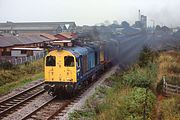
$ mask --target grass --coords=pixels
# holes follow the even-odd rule
[[[159,68],[158,70],[159,72],[158,77],[158,81],[162,79],[162,75],[163,76],[165,75],[168,79],[168,81],[172,83],[174,78],[175,77],[179,79],[177,79],[179,82],[180,84],[180,78],[179,80],[180,76],[179,77],[180,73],[180,63],[179,65],[180,59],[180,52],[170,51],[172,52],[167,52],[161,53],[158,61]],[[178,85],[180,85],[179,83]]]
[[[13,90],[17,88],[25,85],[35,80],[39,80],[37,79],[43,78],[44,73],[42,72],[37,74],[36,74],[32,77],[25,77],[20,80],[14,82],[8,83],[0,87],[0,95],[3,95],[8,93]]]
[[[1,77],[0,80],[0,95],[2,95],[6,94],[11,91],[14,90],[14,89],[24,85],[38,79],[43,78],[43,61],[42,59],[37,61],[36,61],[32,63],[27,63],[22,65],[16,66],[12,66],[14,67],[10,70],[5,70],[1,69],[0,72]]]
[[[180,97],[172,97],[164,99],[163,99],[160,104],[161,107],[161,111],[160,109],[162,116],[162,118],[166,120],[179,120],[180,118]]]
[[[164,52],[160,54],[158,61],[158,77],[157,81],[158,85],[157,88],[159,92],[160,96],[159,94],[160,97],[162,92],[162,76],[166,76],[166,80],[168,84],[179,85],[180,87],[180,63],[179,65],[180,59],[180,52],[176,51],[167,51],[169,52]],[[159,100],[159,106],[161,115],[160,117],[164,120],[179,120],[180,118],[180,97],[174,96],[170,97],[164,97],[164,98]],[[159,82],[160,80],[161,82]]]
[[[106,120],[117,120],[115,119],[122,120],[131,120],[129,119],[136,120],[140,120],[143,118],[143,114],[145,102],[145,99],[147,99],[147,112],[146,116],[149,120],[154,118],[154,110],[156,98],[153,92],[150,88],[153,88],[153,80],[156,80],[154,79],[146,79],[149,78],[153,78],[157,76],[155,73],[156,71],[156,66],[153,64],[149,64],[150,68],[150,69],[146,68],[148,67],[142,68],[137,65],[133,66],[130,70],[121,74],[120,73],[112,76],[105,81],[105,85],[107,83],[111,83],[110,87],[106,85],[98,88],[93,96],[90,97],[86,102],[84,109],[73,112],[75,113],[70,114],[70,119],[74,120],[75,119],[85,119]],[[147,94],[146,92],[147,89]]]

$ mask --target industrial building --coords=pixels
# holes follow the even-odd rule
[[[11,50],[14,48],[32,48],[43,47],[44,42],[50,42],[51,40],[51,39],[41,36],[41,34],[19,34],[18,36],[12,35],[8,35],[0,36],[0,57],[3,56],[11,56]]]
[[[76,26],[75,22],[29,22],[17,23],[11,22],[7,22],[5,23],[0,23],[0,34],[9,33],[13,34],[24,33],[30,33],[28,32],[33,33],[33,32],[36,33],[42,33],[57,34],[61,32],[75,32],[76,28]]]
[[[135,24],[132,26],[136,28],[147,29],[147,16],[143,15],[141,15],[140,9],[138,12],[138,21],[135,21]]]

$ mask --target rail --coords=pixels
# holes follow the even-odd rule
[[[28,114],[21,119],[22,120],[32,119],[36,119],[38,120],[40,119],[49,120],[53,119],[54,115],[55,116],[67,107],[71,102],[71,100],[66,100],[64,101],[60,100],[56,100],[56,97],[53,97],[45,103],[40,106],[40,107],[33,111]],[[49,113],[44,115],[43,114],[43,113]]]
[[[42,82],[38,84],[34,86],[33,86],[28,89],[6,99],[2,101],[0,101],[0,118],[1,120],[4,116],[5,117],[12,112],[18,110],[16,109],[22,106],[27,103],[28,103],[28,101],[32,100],[32,99],[41,94],[44,92],[45,92],[43,88],[42,89],[43,82]]]
[[[163,92],[167,95],[180,95],[180,86],[167,83],[164,75],[163,77]]]

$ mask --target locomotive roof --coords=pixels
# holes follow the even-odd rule
[[[89,53],[94,51],[94,49],[90,47],[86,46],[81,46],[83,47],[79,46],[75,46],[75,47],[65,49],[70,52],[77,57],[79,57],[81,55],[85,55]]]

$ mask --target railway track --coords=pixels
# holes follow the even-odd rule
[[[33,86],[30,88],[15,95],[2,101],[0,101],[0,119],[1,119],[16,111],[26,104],[30,102],[31,102],[31,100],[37,96],[43,93],[44,92],[45,92],[43,88],[42,89],[43,82],[42,82],[38,84],[34,86]]]
[[[56,117],[60,118],[58,117],[65,115],[67,111],[66,112],[66,107],[68,107],[72,105],[78,101],[81,97],[82,94],[96,82],[97,81],[93,81],[93,82],[80,91],[80,93],[74,97],[70,99],[59,99],[56,97],[52,97],[50,100],[46,101],[47,102],[43,104],[39,107],[22,118],[21,120],[50,120],[57,119]]]
[[[59,99],[56,97],[54,97],[49,100],[45,103],[43,104],[39,107],[22,118],[21,120],[51,120],[55,119],[55,120],[67,113],[66,108],[69,107],[70,107],[80,99],[82,94],[90,87],[91,87],[91,86],[95,81],[94,82],[81,91],[78,95],[73,98],[69,99]]]
[[[53,119],[56,115],[66,108],[71,102],[71,100],[59,100],[55,98],[57,97],[55,97],[51,99],[45,103],[35,110],[28,114],[23,118],[21,119],[24,120],[49,120]]]
[[[89,84],[79,92],[79,94],[74,97],[70,99],[64,99],[66,100],[60,99],[56,99],[56,97],[52,97],[50,100],[46,101],[47,102],[41,105],[41,106],[37,108],[33,111],[28,114],[21,119],[22,120],[55,120],[60,118],[66,114],[68,110],[68,108],[72,107],[75,103],[76,103],[83,97],[84,97],[83,93],[88,90],[92,85],[93,87],[93,84],[97,82],[102,75],[105,75],[103,74],[101,75],[96,79],[98,80],[95,80]]]

